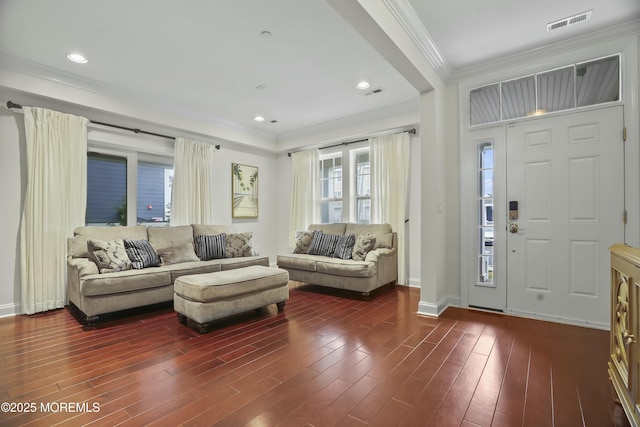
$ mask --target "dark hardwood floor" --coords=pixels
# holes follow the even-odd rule
[[[534,426],[609,426],[624,422],[614,404],[606,368],[609,343],[608,332],[493,314],[450,308],[438,319],[416,316],[420,290],[400,286],[368,302],[317,292],[291,282],[292,288],[284,313],[277,314],[275,305],[218,323],[209,333],[201,335],[179,323],[174,312],[168,309],[107,322],[94,330],[85,331],[66,310],[0,319],[0,391],[4,409],[23,411],[0,413],[0,425],[185,426]]]

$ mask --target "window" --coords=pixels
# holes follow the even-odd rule
[[[470,125],[473,126],[511,120],[526,117],[606,103],[620,101],[620,55],[612,56],[567,66],[553,70],[549,70],[533,75],[500,82],[471,90],[469,94],[469,103]]]
[[[472,90],[470,93],[470,110],[471,126],[475,125],[498,122],[500,121],[500,84],[495,84]]]
[[[87,205],[85,222],[89,225],[125,225],[148,224],[160,225],[168,223],[170,216],[171,188],[173,176],[173,141],[153,141],[152,145],[143,139],[132,138],[110,133],[91,130],[88,139],[89,151],[87,155]]]
[[[168,222],[170,217],[171,197],[171,188],[173,177],[173,166],[149,162],[139,161],[138,164],[137,219],[137,223],[147,223]]]
[[[502,120],[509,120],[517,118],[525,117],[531,113],[536,111],[535,80],[533,76],[526,77],[502,83]]]
[[[494,233],[493,210],[493,142],[483,142],[478,145],[478,222],[479,244],[478,252],[479,270],[479,283],[488,286],[493,286],[493,273],[494,269],[493,260],[493,239]]]
[[[345,146],[337,151],[322,153],[320,157],[321,201],[321,223],[349,222],[364,223],[371,223],[371,187],[370,150],[367,142],[362,143]]]
[[[343,204],[342,199],[343,189],[342,172],[343,174],[342,163],[342,158],[340,153],[335,153],[326,157],[322,157],[320,161],[321,193],[321,223],[329,223],[342,222],[342,210]]]
[[[537,77],[537,87],[538,111],[551,112],[565,110],[573,108],[574,102],[574,77],[573,66],[538,74]]]
[[[88,153],[87,160],[87,191],[86,224],[114,224],[127,225],[127,158],[112,156],[95,153]]]
[[[620,70],[619,57],[615,56],[584,63],[578,64],[576,69],[577,81],[577,104],[579,107],[617,101],[621,98],[619,97],[620,89]]]
[[[371,219],[371,197],[369,148],[365,149],[359,150],[354,150],[353,153],[355,168],[355,182],[356,186],[354,194],[355,196],[355,222],[369,224]]]

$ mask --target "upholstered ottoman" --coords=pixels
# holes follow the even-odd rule
[[[287,270],[263,266],[249,266],[247,267],[202,274],[182,276],[176,279],[174,283],[174,309],[178,314],[179,321],[186,325],[189,318],[196,323],[195,329],[201,333],[206,332],[211,321],[276,303],[279,312],[283,311],[285,302],[289,297],[288,283],[289,277]]]

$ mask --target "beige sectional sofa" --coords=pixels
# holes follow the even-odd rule
[[[227,234],[227,243],[233,240],[228,236],[247,236],[250,244],[251,233],[233,233],[229,226],[203,225],[148,227],[139,225],[127,227],[102,227],[94,226],[78,227],[74,232],[74,236],[68,239],[68,297],[70,310],[90,326],[97,324],[101,315],[133,308],[173,301],[174,295],[173,282],[180,276],[220,271],[255,265],[269,266],[269,258],[265,256],[255,256],[250,248],[227,250],[226,255],[232,254],[235,256],[201,261],[196,254],[195,236]],[[161,265],[137,269],[131,268],[121,271],[110,272],[106,269],[100,271],[93,252],[88,249],[90,238],[93,243],[97,241],[108,242],[126,238],[133,241],[147,240],[160,257]]]
[[[328,287],[358,292],[363,299],[368,299],[372,296],[372,292],[386,285],[394,285],[397,280],[397,236],[389,224],[368,224],[337,223],[333,224],[311,224],[306,232],[299,232],[292,253],[282,254],[277,255],[277,266],[288,271],[290,280]],[[313,233],[316,229],[326,235],[333,235],[344,236],[351,234],[355,236],[356,242],[356,247],[366,231],[368,235],[374,237],[372,247],[359,252],[360,257],[353,258],[356,254],[352,251],[352,257],[339,257],[334,253],[330,255],[319,255],[308,252],[319,252],[309,248],[313,246],[312,240],[318,237]]]

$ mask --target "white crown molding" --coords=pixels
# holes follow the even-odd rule
[[[221,121],[196,111],[187,111],[160,100],[125,91],[121,88],[53,68],[42,65],[0,52],[0,87],[38,97],[44,97],[48,99],[84,109],[90,109],[99,114],[101,120],[108,121],[117,120],[118,124],[125,126],[142,121],[151,125],[152,131],[163,133],[177,133],[182,136],[198,139],[202,137],[231,142],[272,153],[276,146],[276,136],[269,132],[257,130]],[[116,118],[101,118],[105,116],[119,116]],[[83,115],[81,112],[67,111],[71,113]]]
[[[520,66],[525,63],[534,63],[551,56],[569,54],[577,50],[589,47],[595,44],[640,34],[640,20],[634,20],[628,22],[603,29],[586,34],[540,47],[528,50],[483,63],[466,67],[456,70],[451,74],[449,83],[459,82],[464,80],[493,72],[499,69],[505,69]]]
[[[278,152],[320,147],[327,144],[338,143],[342,141],[359,139],[363,137],[368,137],[380,132],[386,132],[419,124],[419,104],[416,100],[390,106],[355,115],[349,116],[282,134],[278,138]]]
[[[448,82],[453,70],[441,54],[422,22],[412,7],[407,0],[383,0],[383,2],[400,25],[409,36],[433,68],[443,82]]]

